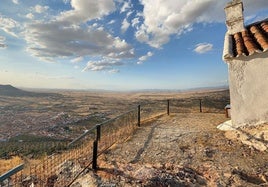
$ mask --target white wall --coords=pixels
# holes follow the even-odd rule
[[[228,62],[229,72],[230,95],[231,97],[231,113],[232,123],[234,127],[237,127],[245,125],[257,125],[268,121],[268,52],[260,54],[255,54],[249,57],[242,57],[236,58]]]

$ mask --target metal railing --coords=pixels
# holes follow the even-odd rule
[[[5,186],[3,185],[10,186],[11,181],[11,177],[15,175],[22,170],[23,170],[24,166],[24,164],[21,164],[16,167],[12,169],[0,176],[0,186]]]
[[[92,165],[92,169],[97,169],[98,165],[97,160],[98,156],[104,152],[116,143],[123,141],[132,136],[135,131],[142,123],[161,115],[165,114],[185,112],[224,112],[223,108],[228,101],[224,100],[214,100],[212,101],[207,98],[199,99],[193,99],[182,99],[160,100],[152,102],[148,102],[138,106],[138,107],[123,114],[115,118],[96,125],[71,142],[65,142],[64,147],[42,160],[42,162],[38,164],[25,164],[23,169],[5,178],[1,178],[0,183],[1,186],[24,187],[29,186],[32,184],[36,187],[50,186],[59,187],[69,186],[88,168]]]

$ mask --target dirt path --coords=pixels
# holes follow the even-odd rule
[[[237,140],[229,140],[224,136],[224,132],[217,130],[215,126],[227,120],[223,114],[199,113],[187,113],[185,114],[174,114],[170,116],[165,116],[144,125],[138,129],[134,136],[127,141],[116,145],[100,157],[99,162],[100,170],[94,174],[90,172],[85,176],[77,181],[74,186],[85,186],[81,184],[90,178],[92,186],[220,186],[268,186],[268,153],[258,151],[242,144]]]

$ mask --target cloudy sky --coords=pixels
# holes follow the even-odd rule
[[[0,13],[0,84],[10,84],[20,87],[52,88],[91,89],[124,90],[147,89],[184,89],[198,87],[226,86],[228,77],[227,65],[221,60],[224,35],[226,31],[224,8],[228,0],[82,0],[1,0]],[[268,0],[244,0],[245,18],[246,24],[268,18]]]

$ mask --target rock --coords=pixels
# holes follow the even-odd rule
[[[54,185],[58,177],[57,175],[53,175],[49,177],[48,176],[46,186],[49,187],[54,187]]]
[[[207,184],[205,179],[199,176],[196,176],[196,182],[201,185],[206,185]]]
[[[207,157],[212,158],[215,153],[215,151],[210,148],[206,148],[204,151]]]
[[[172,164],[170,163],[166,163],[165,165],[165,169],[168,170],[173,170],[174,168]]]
[[[259,185],[265,183],[266,181],[261,178],[263,177],[260,177],[254,174],[247,174],[247,173],[243,171],[238,169],[235,169],[231,172],[234,174],[239,176],[240,178],[241,179],[245,181],[250,183]]]

